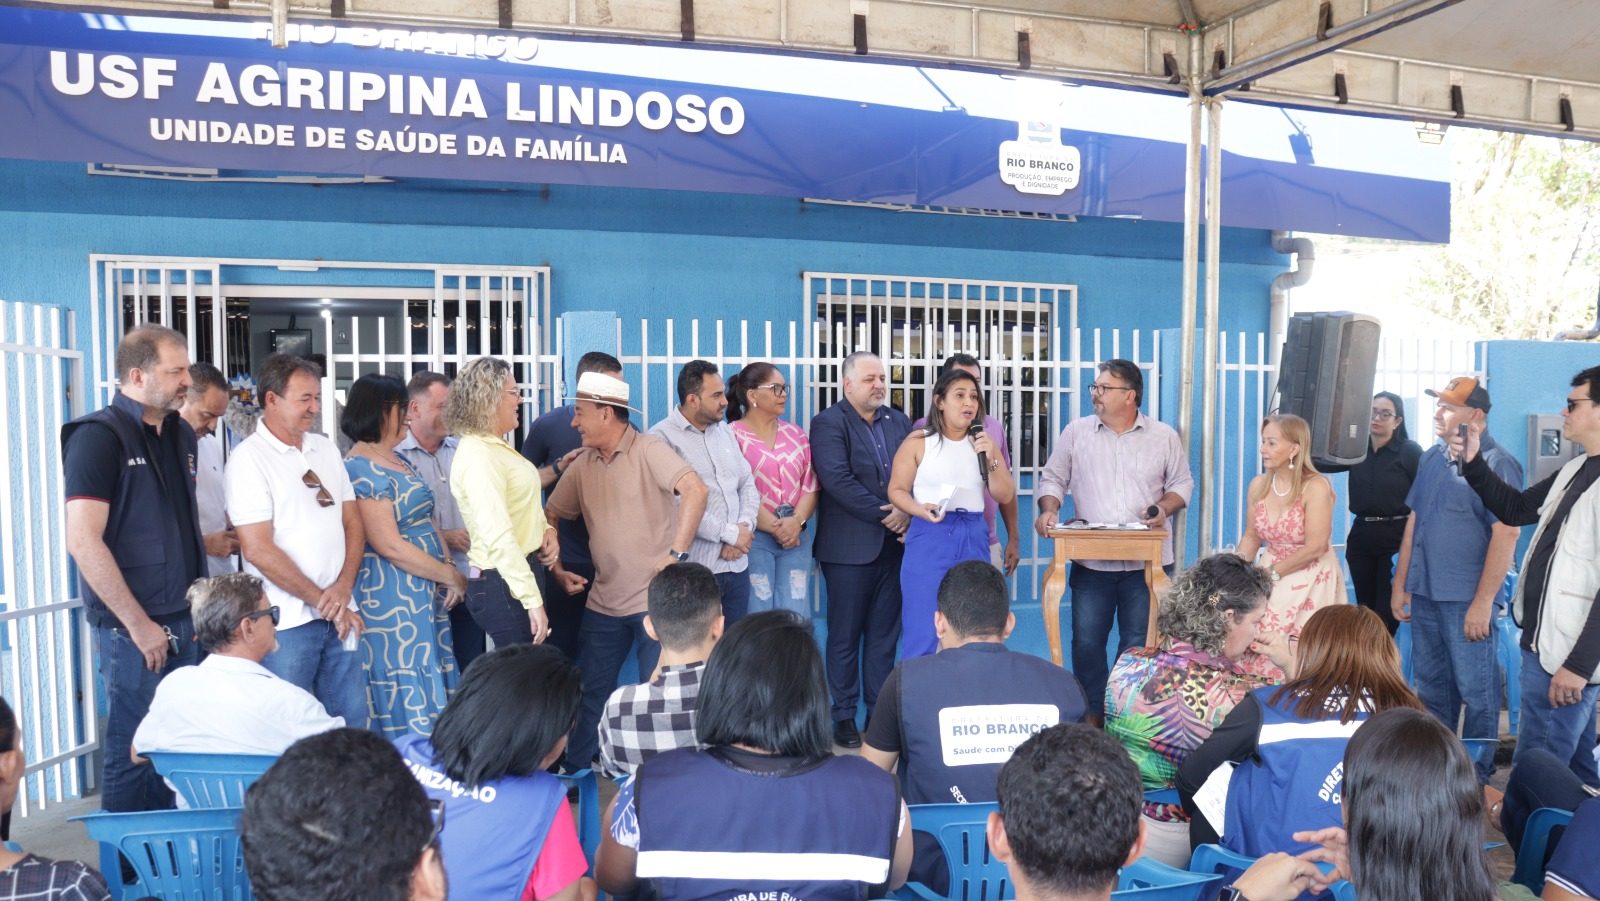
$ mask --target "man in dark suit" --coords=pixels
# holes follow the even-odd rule
[[[842,364],[843,399],[813,418],[810,435],[813,464],[822,489],[818,504],[815,555],[821,565],[828,595],[826,655],[836,744],[853,749],[862,743],[855,719],[857,705],[863,694],[870,713],[881,685],[893,667],[900,620],[901,597],[899,575],[908,517],[888,503],[887,490],[894,454],[912,428],[905,414],[885,405],[887,397],[886,373],[881,359],[869,352],[857,352],[847,357]]]

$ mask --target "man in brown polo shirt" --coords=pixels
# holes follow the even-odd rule
[[[574,404],[573,426],[582,436],[583,450],[564,472],[544,507],[549,521],[583,518],[588,527],[595,574],[579,636],[578,665],[583,674],[584,699],[566,751],[569,771],[589,767],[598,750],[597,727],[604,703],[617,685],[618,674],[630,650],[636,649],[640,676],[647,680],[655,667],[661,648],[643,629],[649,581],[667,564],[684,561],[707,504],[707,488],[690,465],[666,443],[629,427],[629,386],[616,377],[593,371],[580,376]],[[570,591],[581,590],[583,579],[558,568],[553,570],[556,580]]]

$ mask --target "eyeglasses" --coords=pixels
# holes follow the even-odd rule
[[[789,391],[789,387],[784,383],[770,383],[762,385],[756,386],[754,390],[759,390],[764,389],[769,390],[777,397],[783,397],[788,395]]]
[[[270,616],[273,625],[276,626],[280,623],[280,607],[276,605],[272,605],[267,608],[254,611],[243,616],[240,621],[241,626],[244,621],[260,618],[266,616]]]
[[[1566,411],[1570,413],[1575,411],[1579,403],[1586,402],[1593,404],[1596,402],[1591,398],[1584,397],[1582,398],[1568,398],[1566,402]]]
[[[1386,421],[1396,419],[1397,415],[1393,412],[1376,409],[1371,410],[1371,419],[1374,421]]]
[[[323,485],[314,470],[309,469],[302,475],[302,481],[305,486],[315,490],[317,503],[324,508],[335,506],[335,501],[331,494]]]
[[[1091,393],[1102,393],[1108,391],[1130,391],[1135,390],[1130,387],[1117,386],[1098,383],[1095,383],[1090,386]]]

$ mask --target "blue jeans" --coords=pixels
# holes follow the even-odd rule
[[[801,530],[798,546],[787,549],[780,547],[776,539],[766,532],[756,531],[748,557],[751,592],[750,613],[773,609],[784,609],[796,613],[809,622],[812,618],[809,580],[813,562],[814,527]]]
[[[1548,698],[1551,676],[1544,671],[1537,654],[1523,649],[1522,654],[1521,683],[1521,723],[1513,766],[1522,761],[1525,751],[1543,749],[1568,764],[1573,773],[1589,786],[1600,787],[1600,777],[1593,754],[1596,742],[1596,699],[1600,692],[1600,686],[1589,685],[1582,691],[1579,703],[1552,708]]]
[[[621,617],[611,616],[590,609],[585,612],[580,629],[578,665],[582,675],[583,696],[578,717],[570,736],[566,756],[568,768],[574,770],[590,767],[598,752],[598,724],[606,702],[617,686],[619,674],[630,650],[637,648],[637,665],[641,682],[648,680],[659,659],[660,645],[643,630],[644,613]]]
[[[347,727],[363,729],[368,727],[367,684],[360,647],[353,651],[346,651],[333,624],[323,620],[315,619],[304,624],[277,632],[278,649],[262,659],[262,666],[278,676],[306,690],[318,699],[330,715],[343,718]]]
[[[148,712],[159,682],[166,674],[179,667],[199,663],[200,655],[191,620],[180,618],[166,626],[178,640],[179,654],[168,656],[166,666],[158,674],[146,668],[143,655],[124,629],[100,627],[93,629],[98,651],[99,672],[106,689],[109,706],[104,747],[102,792],[104,809],[114,812],[132,812],[173,808],[174,795],[151,765],[136,765],[131,762],[130,747],[135,731]]]
[[[737,572],[723,572],[714,574],[720,593],[725,628],[730,627],[748,612],[751,589],[751,582],[748,570]],[[641,676],[648,675],[641,672]]]
[[[469,579],[464,603],[473,618],[498,648],[516,644],[532,644],[532,634],[528,611],[512,597],[506,583],[496,570],[485,570],[478,579]]]
[[[1454,732],[1459,721],[1462,738],[1497,739],[1499,734],[1500,679],[1497,655],[1498,631],[1491,627],[1487,638],[1470,642],[1464,636],[1464,620],[1470,604],[1463,602],[1438,602],[1414,593],[1411,600],[1412,659],[1418,695],[1427,710]],[[1480,782],[1487,783],[1495,770],[1492,755],[1475,755],[1475,767]]]
[[[1144,645],[1148,636],[1149,592],[1142,569],[1123,571],[1100,571],[1075,562],[1071,565],[1068,579],[1071,602],[1071,655],[1072,669],[1086,693],[1088,713],[1103,716],[1109,665],[1105,655],[1114,617],[1119,632],[1118,655],[1130,648]]]

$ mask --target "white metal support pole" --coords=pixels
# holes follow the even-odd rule
[[[1206,100],[1208,125],[1205,230],[1205,301],[1202,376],[1201,477],[1199,554],[1208,554],[1216,544],[1215,526],[1216,508],[1214,496],[1217,480],[1215,456],[1219,375],[1217,371],[1220,295],[1220,254],[1222,187],[1222,113],[1225,101],[1217,95]]]
[[[1198,295],[1199,225],[1201,206],[1201,158],[1203,97],[1200,91],[1201,38],[1198,33],[1189,36],[1189,106],[1190,126],[1186,154],[1183,240],[1178,422],[1181,441],[1187,455],[1193,430],[1194,376],[1194,344]],[[1187,514],[1175,517],[1173,543],[1175,560],[1181,569],[1186,548]]]

